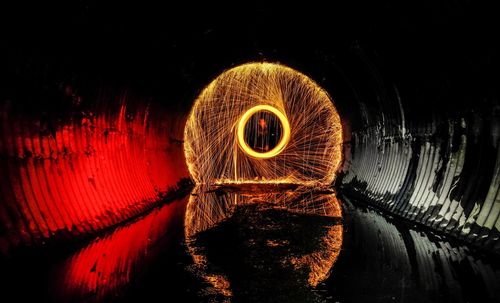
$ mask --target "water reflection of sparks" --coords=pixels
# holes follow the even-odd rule
[[[223,294],[231,297],[231,285],[229,279],[223,274],[208,273],[207,267],[210,261],[205,254],[194,244],[198,234],[211,228],[232,217],[237,207],[256,203],[269,205],[272,209],[279,209],[290,212],[330,217],[337,219],[335,224],[327,226],[318,246],[310,253],[299,256],[291,256],[288,262],[297,270],[306,270],[309,276],[308,281],[309,285],[314,287],[327,278],[340,252],[343,230],[341,222],[342,214],[340,204],[336,197],[335,193],[323,190],[314,190],[310,187],[294,186],[287,184],[282,184],[282,188],[270,185],[264,188],[259,184],[253,187],[247,184],[241,191],[237,186],[226,188],[207,189],[199,186],[194,189],[188,202],[185,219],[185,233],[188,250],[195,263],[204,274],[206,281]],[[267,246],[272,247],[288,244],[267,239]],[[256,192],[257,187],[261,189]]]

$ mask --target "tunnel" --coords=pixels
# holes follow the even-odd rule
[[[409,5],[393,1],[366,4],[360,2],[293,6],[254,3],[242,8],[206,4],[171,6],[81,3],[6,6],[0,12],[0,294],[2,302],[36,301],[47,302],[344,302],[495,302],[500,300],[500,129],[498,20],[492,5],[460,1],[426,1]]]

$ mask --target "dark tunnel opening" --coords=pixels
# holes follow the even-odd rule
[[[500,106],[498,92],[499,44],[495,30],[498,21],[491,6],[462,1],[410,5],[384,1],[378,4],[336,4],[332,7],[258,7],[236,14],[215,7],[194,9],[100,5],[87,2],[54,7],[0,8],[0,241],[1,290],[6,300],[37,297],[44,301],[142,301],[179,296],[187,301],[279,301],[318,302],[329,301],[492,302],[500,299],[500,241]],[[193,192],[183,148],[185,125],[194,102],[204,87],[225,70],[250,62],[266,62],[287,65],[311,78],[329,94],[342,120],[342,162],[332,186],[320,193],[304,191],[296,196],[283,198],[271,186],[259,189],[267,194],[253,199],[231,187],[203,193]],[[190,211],[191,200],[204,197],[218,208],[197,210],[195,227],[203,229],[199,237],[186,245],[186,212]],[[254,203],[231,209],[228,201],[267,200],[311,210],[307,215],[261,208]],[[266,144],[253,142],[254,149],[272,149],[282,134],[281,127],[272,127],[276,138]],[[333,208],[324,211],[338,215],[342,207],[342,218],[320,216],[327,196]],[[200,270],[197,258],[206,259],[207,266]],[[342,225],[341,239],[332,231]],[[319,265],[307,259],[327,260]],[[33,291],[18,292],[19,285]],[[277,120],[266,116],[269,125]],[[253,127],[262,122],[252,118]],[[316,244],[316,251],[304,238]]]
[[[283,128],[282,124],[275,114],[265,111],[261,111],[252,115],[245,126],[245,141],[252,149],[258,152],[266,152],[276,147],[281,139],[282,138]]]

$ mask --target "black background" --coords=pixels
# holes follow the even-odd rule
[[[0,43],[2,71],[2,97],[9,98],[20,93],[11,89],[23,82],[24,89],[33,82],[37,85],[61,80],[74,83],[81,91],[103,87],[132,90],[137,94],[151,97],[158,102],[185,111],[202,88],[220,72],[232,66],[251,61],[281,62],[307,74],[327,89],[346,117],[353,112],[353,99],[371,99],[365,87],[378,85],[377,81],[396,85],[409,112],[426,110],[431,107],[440,112],[448,112],[450,104],[459,109],[498,95],[498,33],[499,23],[494,6],[468,1],[421,1],[403,4],[398,1],[357,2],[357,0],[319,5],[311,2],[274,4],[256,2],[226,5],[186,3],[140,4],[102,4],[87,2],[64,4],[40,4],[33,6],[27,3],[5,6],[0,9]],[[29,105],[32,110],[51,105],[50,101],[40,100]],[[365,81],[365,73],[378,74]]]

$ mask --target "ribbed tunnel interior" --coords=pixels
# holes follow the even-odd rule
[[[448,41],[434,40],[426,36],[424,40],[436,44],[430,49],[409,43],[410,47],[416,47],[408,55],[409,59],[399,66],[389,67],[384,73],[369,61],[360,50],[365,66],[365,82],[360,81],[359,70],[353,84],[359,94],[356,104],[356,123],[351,123],[344,146],[344,166],[337,182],[346,193],[381,208],[390,213],[460,239],[477,246],[498,252],[499,208],[499,143],[500,129],[499,104],[490,71],[495,68],[495,60],[487,55],[484,49],[477,46],[469,48]],[[465,30],[457,40],[473,43]]]
[[[467,301],[500,299],[500,266],[497,261],[500,250],[500,155],[499,48],[494,29],[499,27],[491,9],[464,1],[408,7],[387,1],[382,5],[371,4],[364,13],[354,5],[340,5],[335,9],[250,9],[247,17],[226,14],[221,10],[180,11],[129,7],[95,7],[91,5],[69,5],[61,15],[40,7],[11,16],[5,9],[0,15],[3,28],[17,27],[17,31],[3,31],[0,40],[0,259],[17,282],[34,264],[18,269],[26,258],[57,265],[49,274],[65,290],[55,298],[65,301],[103,300],[124,295],[119,289],[137,276],[147,276],[135,259],[156,258],[180,247],[163,242],[179,236],[187,200],[181,199],[191,187],[183,149],[184,126],[193,102],[204,86],[224,70],[248,62],[280,62],[312,78],[329,93],[341,117],[343,130],[343,160],[334,185],[346,217],[344,224],[344,247],[329,279],[318,287],[345,301],[369,299],[382,302],[387,294],[400,301]],[[136,286],[128,300],[140,300],[145,286]],[[374,279],[383,281],[378,290],[369,285]],[[366,291],[366,297],[355,291],[352,282]],[[398,282],[406,293],[392,294]],[[169,277],[172,289],[181,287]],[[46,273],[31,277],[33,284]],[[97,271],[102,275],[89,279],[88,275]],[[155,285],[154,278],[146,278],[146,284]],[[129,239],[135,239],[136,247],[130,248]],[[299,22],[305,15],[314,21]],[[157,289],[143,298],[154,298]],[[246,301],[234,293],[235,301]]]
[[[182,123],[167,115],[157,116],[153,108],[126,95],[82,97],[75,92],[70,84],[61,83],[36,96],[37,87],[31,87],[22,79],[23,87],[18,89],[30,91],[28,98],[35,98],[42,108],[54,106],[43,102],[57,102],[69,109],[63,110],[52,108],[55,113],[45,109],[31,113],[19,110],[19,99],[7,100],[2,110],[2,144],[0,150],[2,157],[2,210],[2,252],[7,253],[10,248],[20,245],[39,245],[53,237],[64,238],[92,234],[144,212],[150,208],[159,200],[177,189],[177,183],[187,174],[183,160],[182,144],[171,139],[177,134],[182,134]],[[82,98],[89,98],[87,105],[80,104]],[[15,97],[23,94],[17,91]]]

